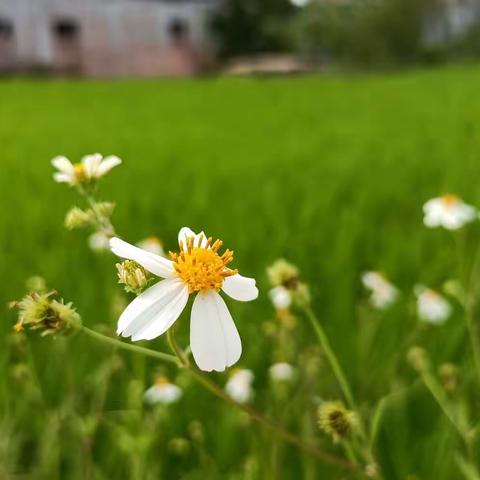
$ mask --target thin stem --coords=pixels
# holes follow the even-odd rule
[[[81,330],[89,336],[95,339],[114,346],[141,354],[147,356],[168,362],[174,364],[178,366],[178,360],[175,356],[165,353],[134,345],[127,343],[121,341],[107,336],[90,329],[82,324]]]
[[[238,403],[227,395],[221,388],[209,379],[197,369],[191,365],[186,368],[194,377],[203,386],[218,397],[236,408],[245,412],[254,420],[268,429],[274,432],[285,441],[310,454],[324,461],[338,466],[345,469],[354,469],[355,465],[335,455],[323,451],[312,445],[304,443],[299,437],[268,419],[252,408],[248,406]],[[80,330],[96,340],[147,356],[172,363],[178,366],[182,365],[177,357],[161,352],[151,350],[146,348],[124,343],[120,341],[106,336],[88,328],[83,325]]]
[[[343,468],[354,469],[355,465],[334,455],[325,452],[312,445],[304,443],[300,438],[275,423],[271,420],[267,418],[251,407],[237,402],[227,395],[222,389],[194,367],[190,366],[188,370],[192,373],[195,379],[215,395],[236,408],[245,412],[254,420],[275,433],[285,441],[315,456],[320,459]]]
[[[311,324],[325,353],[326,357],[338,382],[349,407],[350,408],[358,412],[349,384],[337,358],[331,346],[327,336],[318,318],[309,306],[304,306],[303,309]]]
[[[167,339],[171,349],[174,352],[180,363],[183,367],[188,368],[190,364],[189,361],[184,352],[178,345],[175,339],[173,327],[167,331]]]

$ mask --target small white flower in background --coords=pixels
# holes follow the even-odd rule
[[[183,393],[181,388],[174,384],[170,383],[166,377],[161,376],[156,379],[154,386],[152,386],[145,392],[144,397],[145,402],[151,405],[158,404],[169,404],[177,402],[181,398]]]
[[[273,288],[269,292],[269,296],[275,309],[280,310],[284,310],[289,308],[292,302],[291,294],[289,290],[283,286],[278,286]]]
[[[364,286],[371,292],[370,301],[375,308],[382,309],[386,308],[392,304],[398,297],[398,289],[386,279],[381,273],[374,271],[368,271],[363,273],[361,278]]]
[[[91,250],[96,251],[102,251],[109,250],[110,246],[109,241],[109,237],[102,232],[98,231],[89,235],[87,242]]]
[[[451,314],[452,308],[448,301],[441,295],[433,289],[418,286],[414,289],[417,296],[417,309],[419,318],[424,321],[434,324],[441,324],[445,322]]]
[[[441,227],[451,230],[455,230],[460,228],[466,224],[475,220],[478,216],[478,212],[476,208],[463,202],[461,199],[454,195],[449,194],[432,199],[426,202],[423,207],[424,217],[424,223],[428,228]]]
[[[287,382],[293,379],[295,371],[294,367],[288,363],[284,362],[280,362],[272,365],[269,370],[269,373],[272,380],[282,382]]]
[[[137,243],[138,247],[148,252],[164,257],[166,256],[164,251],[163,244],[159,238],[154,236],[151,236],[144,239]]]
[[[253,391],[252,384],[254,377],[253,372],[247,369],[238,369],[233,372],[225,386],[225,390],[228,395],[232,398],[239,403],[246,403],[252,399],[253,395]]]
[[[203,233],[197,234],[185,227],[179,231],[179,253],[170,253],[171,260],[146,251],[125,242],[118,238],[111,238],[110,243],[112,252],[123,258],[134,260],[156,276],[164,278],[141,294],[128,306],[119,319],[116,333],[126,337],[131,337],[133,341],[154,339],[168,330],[180,316],[186,305],[190,294],[195,294],[190,321],[190,346],[194,360],[200,369],[206,371],[221,371],[237,362],[241,355],[242,347],[239,334],[227,307],[219,292],[221,290],[235,300],[250,301],[258,298],[258,290],[253,278],[244,277],[228,267],[233,259],[233,251],[227,250],[222,254],[217,253],[223,244],[219,239],[214,242]]]
[[[103,158],[101,154],[95,153],[96,154],[87,155],[83,157],[80,163],[73,164],[69,159],[64,156],[58,156],[53,159],[51,163],[58,170],[53,175],[54,181],[61,183],[67,183],[72,186],[98,179],[107,173],[113,168],[121,163],[121,159],[116,156],[110,156]]]
[[[110,249],[109,237],[102,232],[98,231],[91,234],[88,238],[88,244],[91,250],[96,251],[104,251]]]

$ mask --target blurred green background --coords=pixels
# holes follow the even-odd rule
[[[72,189],[53,183],[50,158],[62,153],[74,161],[94,151],[120,156],[125,163],[102,180],[99,198],[118,202],[113,221],[121,236],[132,243],[152,234],[161,237],[167,249],[175,248],[178,229],[185,225],[223,239],[235,252],[235,266],[245,275],[257,277],[261,294],[255,303],[242,304],[228,301],[245,346],[240,365],[255,370],[255,405],[323,448],[342,451],[316,428],[315,411],[317,399],[338,399],[341,395],[323,358],[306,403],[290,401],[288,416],[274,399],[266,373],[275,349],[264,328],[275,317],[267,296],[266,266],[281,256],[298,265],[313,294],[313,302],[367,417],[378,400],[393,388],[414,383],[416,375],[405,365],[403,343],[416,324],[412,288],[417,282],[436,287],[458,274],[458,254],[452,234],[423,227],[421,206],[428,198],[454,191],[471,204],[480,205],[478,148],[480,101],[478,90],[480,67],[473,65],[391,74],[306,76],[302,77],[107,82],[8,80],[0,82],[0,188],[1,304],[25,295],[25,280],[36,273],[75,304],[87,325],[113,335],[117,318],[112,304],[119,293],[113,255],[91,252],[86,243],[87,233],[65,231],[62,220],[71,205],[82,205]],[[14,314],[6,309],[2,313],[0,360],[0,478],[67,479],[180,478],[354,478],[282,444],[175,371],[164,370],[185,389],[184,398],[176,405],[153,409],[142,406],[142,396],[158,366],[152,361],[112,350],[79,335],[66,339],[13,334]],[[416,384],[389,404],[376,446],[386,479],[459,479],[454,452],[460,441],[423,386]],[[422,329],[419,341],[426,346],[436,364],[452,360],[470,369],[463,321],[458,311],[443,327]],[[383,315],[368,310],[358,277],[366,268],[384,271],[403,291],[401,303]],[[295,334],[299,348],[295,363],[300,372],[315,339],[301,314]],[[193,421],[202,422],[204,442],[189,440],[190,450],[179,454],[172,445],[172,438],[190,438]],[[456,235],[463,247],[462,258],[470,257],[478,228],[474,226]],[[188,309],[180,319],[179,340],[186,345],[188,334]],[[93,436],[89,427],[93,417],[101,420]],[[147,346],[167,350],[163,338]],[[211,375],[223,386],[228,374]]]

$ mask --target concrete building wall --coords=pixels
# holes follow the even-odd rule
[[[148,0],[0,0],[0,69],[33,69],[64,72],[76,72],[90,76],[122,76],[187,75],[196,72],[211,60],[213,48],[208,29],[208,22],[217,5],[217,0],[168,1]],[[2,37],[2,23],[13,25],[13,32],[9,35],[6,27]]]

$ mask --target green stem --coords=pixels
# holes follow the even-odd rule
[[[194,378],[208,390],[218,397],[236,408],[245,412],[254,420],[275,433],[285,441],[310,454],[324,461],[345,469],[354,469],[355,465],[335,455],[323,451],[312,445],[303,443],[301,439],[265,417],[251,407],[238,403],[227,395],[224,390],[209,379],[201,372],[196,368],[188,365],[187,369],[194,377]],[[96,340],[147,356],[172,363],[178,366],[184,366],[178,358],[174,356],[146,348],[124,343],[120,341],[106,336],[88,328],[82,325],[81,331]]]
[[[114,338],[109,337],[92,330],[87,327],[82,325],[81,327],[81,331],[93,338],[107,344],[113,345],[122,349],[127,350],[164,361],[177,365],[179,364],[177,357],[169,354],[157,351],[123,342]]]
[[[337,358],[331,346],[327,336],[318,318],[309,306],[304,306],[303,309],[311,324],[317,336],[321,346],[324,351],[328,361],[344,395],[349,408],[358,412],[349,384]]]

